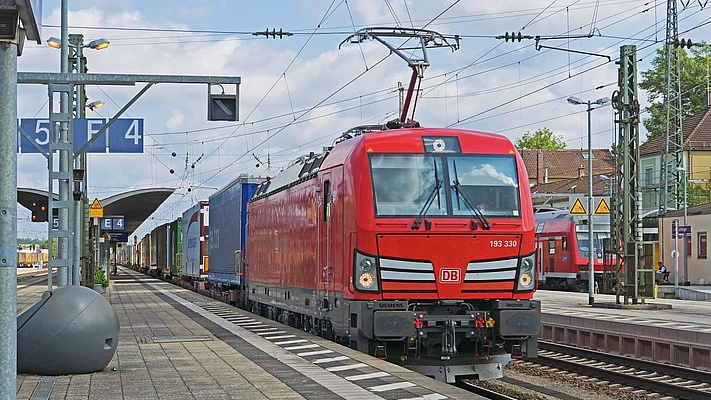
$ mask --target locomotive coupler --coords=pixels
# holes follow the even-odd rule
[[[442,346],[442,354],[441,359],[446,360],[451,356],[457,354],[456,341],[456,324],[452,319],[447,319],[444,323],[443,327]]]

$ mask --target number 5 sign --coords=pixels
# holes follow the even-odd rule
[[[143,119],[117,119],[109,126],[107,130],[86,149],[86,153],[143,153]],[[48,119],[20,119],[20,125],[22,129],[30,138],[20,135],[18,152],[27,153],[39,153],[36,147],[31,144],[30,140],[47,152],[51,132]],[[95,118],[73,119],[72,125],[73,139],[73,148],[75,152],[82,148],[107,123],[107,119]]]

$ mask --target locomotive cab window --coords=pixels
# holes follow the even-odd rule
[[[419,154],[413,155],[373,154],[370,159],[376,215],[381,216],[417,216],[424,208],[430,198],[435,197],[427,210],[424,210],[424,216],[447,215],[444,192],[442,161],[440,157]]]
[[[596,259],[602,259],[603,253],[603,239],[610,239],[609,228],[609,224],[607,227],[608,231],[598,231],[598,227],[595,227],[593,233],[593,243]],[[588,231],[577,231],[576,235],[578,243],[578,253],[580,257],[589,257],[589,245],[590,243]],[[580,228],[581,224],[577,227]],[[604,227],[600,227],[602,230]]]
[[[520,217],[520,208],[518,179],[515,164],[515,159],[511,156],[460,156],[448,158],[450,181],[459,183],[463,196],[452,190],[453,215],[471,215],[470,204],[459,197],[467,197],[472,206],[476,206],[485,216]]]
[[[520,218],[519,184],[514,156],[445,154],[370,154],[369,158],[376,217],[421,217],[452,216],[471,218],[476,208],[485,216]]]

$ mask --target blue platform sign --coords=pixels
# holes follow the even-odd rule
[[[124,217],[109,217],[101,219],[101,230],[106,231],[123,231],[125,227],[124,223],[125,223]]]
[[[117,119],[106,131],[85,150],[88,153],[143,153],[143,119]],[[80,149],[107,123],[107,119],[97,118],[73,119],[73,149],[75,153]],[[33,141],[46,151],[48,151],[49,136],[50,132],[48,119],[20,119],[20,125]],[[37,149],[30,143],[24,135],[20,135],[18,152],[27,153],[40,153]]]
[[[128,233],[126,232],[113,232],[109,233],[109,239],[110,243],[123,243],[128,242]]]
[[[688,234],[692,233],[692,231],[691,226],[686,225],[681,225],[679,226],[678,227],[678,233],[681,234]]]

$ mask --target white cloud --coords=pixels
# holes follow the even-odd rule
[[[185,115],[175,110],[166,121],[166,128],[169,130],[180,130],[180,128],[185,126]]]

